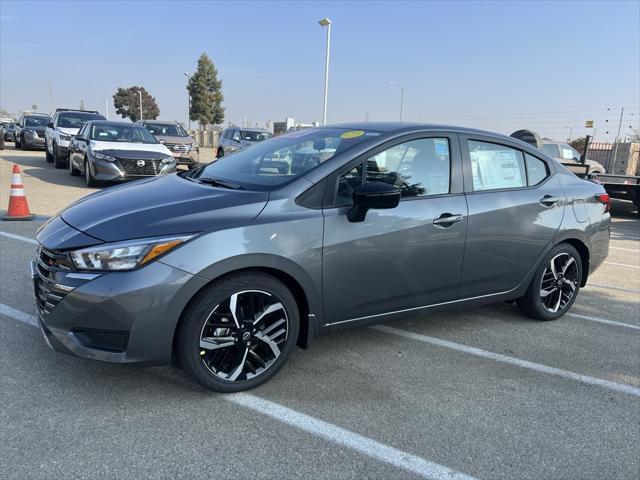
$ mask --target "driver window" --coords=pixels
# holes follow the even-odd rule
[[[234,130],[233,133],[232,139],[237,142],[239,142],[241,140],[239,130]]]
[[[396,145],[369,158],[366,162],[366,172],[364,178],[365,182],[384,182],[398,187],[401,192],[401,199],[437,195],[448,194],[450,190],[450,155],[449,142],[447,138],[428,138],[415,140]],[[351,204],[353,192],[362,182],[362,164],[339,177],[336,199],[336,206]]]

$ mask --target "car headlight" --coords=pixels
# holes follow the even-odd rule
[[[161,162],[162,165],[167,165],[175,163],[175,160],[173,156],[167,156],[162,159]]]
[[[71,140],[71,136],[67,134],[61,133],[59,133],[59,136],[60,140],[65,141],[69,141]]]
[[[97,152],[92,152],[92,154],[94,158],[106,161],[113,162],[117,161],[118,160],[114,157],[109,155],[107,155]]]
[[[158,238],[158,237],[99,245],[70,252],[73,263],[78,270],[107,271],[122,271],[134,269],[144,265],[175,248],[189,239],[194,235]]]

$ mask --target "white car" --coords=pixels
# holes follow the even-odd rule
[[[47,126],[45,133],[45,150],[47,162],[53,162],[56,168],[64,168],[68,167],[69,146],[72,137],[76,135],[85,122],[92,120],[106,120],[98,111],[86,111],[60,108],[56,110],[55,114]]]

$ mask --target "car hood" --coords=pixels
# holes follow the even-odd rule
[[[128,142],[111,142],[91,140],[90,143],[90,149],[93,151],[121,151],[119,152],[128,151],[132,151],[139,152],[143,151],[160,153],[166,156],[171,155],[171,152],[163,145],[159,143],[155,144],[151,144]]]
[[[79,131],[79,128],[58,127],[57,127],[58,130],[65,134],[72,135],[76,136]]]
[[[112,187],[88,196],[74,203],[61,213],[61,217],[67,224],[92,237],[108,242],[147,237],[196,233],[215,230],[249,222],[261,212],[268,200],[268,192],[254,192],[219,188],[190,181],[175,174],[171,174]]]

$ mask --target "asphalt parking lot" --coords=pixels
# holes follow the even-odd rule
[[[2,477],[10,479],[117,478],[407,478],[562,479],[604,478],[635,479],[640,477],[640,223],[630,205],[615,202],[609,258],[581,292],[571,312],[556,322],[540,323],[523,318],[512,305],[502,304],[413,319],[319,338],[307,351],[298,349],[280,373],[267,384],[248,393],[224,396],[205,391],[175,367],[143,368],[90,362],[50,351],[34,323],[35,308],[28,265],[34,254],[34,233],[45,220],[90,191],[79,178],[46,164],[43,152],[16,151],[10,143],[0,154],[0,209],[6,209],[13,162],[20,164],[34,222],[0,222],[0,372]]]

